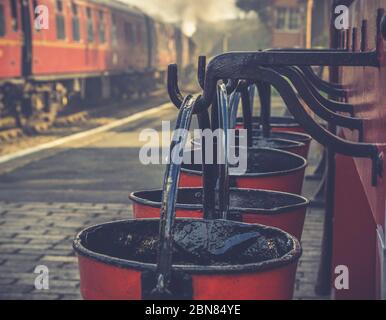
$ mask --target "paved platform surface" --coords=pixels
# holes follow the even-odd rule
[[[160,129],[160,119],[173,119],[176,111],[171,108],[160,114],[100,135],[86,142],[44,152],[0,167],[0,299],[81,299],[79,291],[79,277],[76,258],[72,249],[72,240],[75,234],[86,226],[103,222],[131,217],[131,206],[127,196],[130,191],[160,187],[163,173],[163,166],[142,166],[138,160],[138,132],[144,127]],[[299,264],[295,292],[295,299],[320,299],[313,291],[319,259],[323,211],[309,209],[302,243],[304,252]],[[40,265],[48,266],[49,272],[49,290],[35,290],[34,283],[36,276],[34,269]],[[306,196],[310,195],[316,187],[316,182],[306,182],[305,191]],[[316,153],[312,152],[312,160]]]
[[[2,202],[0,217],[0,299],[81,299],[79,292],[79,276],[77,266],[77,261],[72,249],[72,240],[75,234],[86,226],[106,221],[124,219],[131,216],[131,208],[124,204],[60,203],[41,203],[37,202],[19,203],[8,203]],[[313,291],[319,259],[320,245],[320,238],[323,216],[321,210],[311,210],[308,214],[302,243],[304,252],[299,264],[295,289],[295,299],[319,299]],[[34,270],[39,264],[49,267],[49,290],[36,290],[34,286],[35,277]]]

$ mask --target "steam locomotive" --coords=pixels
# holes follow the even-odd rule
[[[58,111],[68,104],[81,100],[92,101],[108,98],[121,98],[134,93],[146,94],[159,83],[165,80],[165,73],[168,64],[177,62],[185,71],[191,68],[195,46],[192,40],[184,35],[178,27],[151,18],[138,9],[115,0],[0,0],[0,116],[12,115],[19,127],[26,127],[38,119],[53,121]]]

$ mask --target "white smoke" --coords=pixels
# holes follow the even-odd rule
[[[147,13],[153,16],[157,16],[163,19],[164,21],[180,23],[185,34],[191,37],[196,31],[199,21],[213,22],[221,20],[233,19],[239,16],[240,12],[235,5],[235,0],[119,0],[135,6],[143,10]]]

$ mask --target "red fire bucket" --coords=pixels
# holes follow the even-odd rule
[[[220,220],[204,220],[176,219],[173,236],[174,241],[171,290],[176,299],[203,300],[285,300],[292,299],[298,258],[301,256],[301,248],[298,240],[284,231],[271,227]],[[90,300],[133,300],[150,299],[156,282],[155,274],[159,234],[159,220],[147,219],[143,220],[129,220],[107,223],[87,228],[79,233],[75,239],[73,246],[78,256],[80,275],[80,284],[82,296]],[[247,247],[238,248],[229,254],[220,256],[215,254],[224,244],[227,239],[234,239],[241,236],[250,236]],[[196,240],[194,249],[188,249],[188,255],[185,254],[188,246],[186,238],[187,229],[207,235]]]
[[[292,194],[272,191],[245,189],[238,189],[232,188],[229,193],[230,197],[230,206],[229,219],[231,220],[265,225],[275,227],[283,230],[300,239],[302,234],[306,212],[309,202],[306,198]],[[133,210],[134,218],[140,219],[147,218],[159,218],[162,198],[162,190],[151,190],[131,193],[130,198],[133,203]],[[183,188],[178,190],[178,196],[176,206],[176,216],[179,218],[203,218],[204,214],[203,212],[202,201],[203,190],[199,188]]]
[[[271,123],[270,121],[271,130],[274,131],[289,131],[294,132],[305,133],[304,129],[303,129],[297,121],[292,117],[271,117]],[[259,128],[261,122],[260,117],[253,117],[253,121],[254,125],[255,128]],[[237,121],[236,128],[239,129],[244,128],[243,118],[238,118]]]
[[[250,148],[248,151],[248,168],[246,173],[241,175],[230,175],[232,187],[251,189],[259,189],[279,191],[296,194],[301,194],[307,161],[303,157],[287,152],[279,150],[264,148],[258,149]],[[180,188],[189,187],[203,187],[202,174],[202,164],[188,164],[184,163],[182,166],[179,185]]]

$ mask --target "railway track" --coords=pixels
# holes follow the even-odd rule
[[[137,104],[147,100],[149,98],[136,98],[118,102],[108,101],[104,103],[105,107],[101,106],[101,104],[92,106],[74,107],[69,109],[65,109],[63,113],[59,113],[53,122],[50,122],[44,119],[33,124],[27,131],[20,128],[17,128],[15,119],[9,116],[4,118],[0,118],[0,142],[11,142],[16,139],[20,138],[24,136],[38,135],[46,132],[52,128],[59,128],[71,126],[75,124],[79,124],[84,123],[93,118],[102,116],[106,116],[106,108],[110,114],[112,110],[119,110],[130,104]],[[166,98],[166,94],[164,89],[160,89],[153,92],[150,98],[151,99],[155,97]]]
[[[53,127],[64,127],[85,122],[93,115],[93,109],[86,111],[76,112],[61,116],[57,117],[53,123],[50,123],[46,121],[40,121],[34,124],[29,128],[28,132],[26,132],[21,129],[16,127],[15,121],[10,118],[0,119],[0,142],[9,142],[27,135],[37,135],[48,131]]]
[[[164,90],[160,90],[153,93],[149,98],[139,98],[116,103],[112,102],[98,106],[94,106],[80,110],[67,110],[65,114],[59,115],[52,124],[43,121],[36,123],[32,129],[27,133],[20,129],[15,127],[15,122],[10,118],[4,118],[0,120],[0,156],[4,156],[46,143],[54,141],[58,139],[85,131],[90,130],[110,124],[116,121],[164,103],[167,101],[167,96]]]

